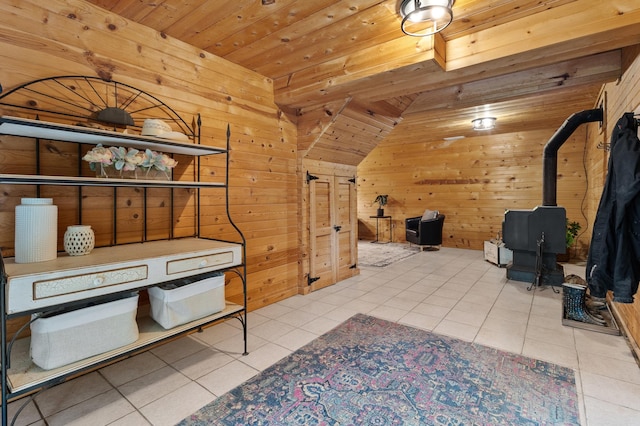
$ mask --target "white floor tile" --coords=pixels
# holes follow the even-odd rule
[[[543,340],[538,340],[527,338],[525,338],[524,346],[522,352],[523,355],[533,358],[553,363],[570,368],[578,369],[578,359],[575,348],[571,347],[556,345]]]
[[[345,296],[341,296],[334,294],[328,294],[328,295],[322,298],[321,301],[325,303],[333,305],[337,307],[341,306],[348,302],[352,300],[351,298]]]
[[[621,406],[603,401],[599,399],[587,396],[585,397],[586,405],[586,416],[588,426],[637,426],[640,422],[640,411]]]
[[[372,292],[368,292],[363,295],[359,297],[359,299],[368,302],[373,303],[377,305],[381,305],[385,303],[393,297],[389,295],[385,294],[377,293],[374,291],[370,291]]]
[[[251,352],[247,355],[242,357],[241,361],[246,364],[259,371],[263,370],[270,366],[291,353],[292,351],[280,345],[273,343],[267,343],[266,345],[262,346],[255,351]]]
[[[580,373],[583,392],[585,396],[595,398],[599,400],[631,409],[637,409],[640,398],[640,385],[621,380],[611,378],[583,371]]]
[[[225,340],[212,345],[214,349],[224,353],[232,357],[237,358],[241,357],[245,351],[245,343],[241,334],[237,336],[232,336]],[[247,340],[247,351],[251,352],[268,343],[268,341],[251,333],[248,333]]]
[[[296,295],[277,303],[295,309],[300,309],[310,304],[313,301],[302,295]]]
[[[171,367],[166,367],[156,371],[120,386],[118,389],[135,407],[140,408],[186,385],[192,381],[189,378],[177,371]]]
[[[549,343],[550,344],[572,348],[574,352],[576,346],[574,337],[573,328],[569,327],[564,327],[552,330],[531,326],[527,328],[526,338]]]
[[[109,424],[109,426],[150,426],[151,424],[144,418],[140,412],[135,411]]]
[[[628,382],[633,384],[640,385],[640,369],[634,360],[625,361],[601,355],[589,353],[581,353],[579,356],[580,370],[586,372],[600,375]],[[637,406],[640,408],[640,404]]]
[[[268,341],[274,341],[285,334],[295,329],[295,327],[280,321],[275,320],[271,320],[255,327],[249,328],[249,334],[253,336],[257,336]]]
[[[401,310],[408,311],[416,307],[425,297],[421,295],[413,298],[402,297],[402,293],[384,302],[383,306],[386,307],[401,309]]]
[[[242,331],[242,327],[236,327],[228,321],[224,323],[215,325],[211,327],[206,328],[201,332],[192,334],[192,337],[209,345],[215,345],[220,342],[231,338],[242,339],[241,335]],[[260,316],[265,321],[257,322],[251,322],[253,328],[260,324],[269,320],[268,318]],[[256,317],[249,317],[249,321]]]
[[[213,395],[198,384],[194,382],[190,382],[185,386],[170,393],[140,409],[141,414],[150,421],[154,426],[172,426],[193,413],[214,399]]]
[[[423,303],[439,306],[447,308],[453,308],[457,304],[459,300],[455,298],[442,297],[434,293],[423,300]]]
[[[122,418],[135,411],[134,407],[114,389],[105,393],[98,395],[79,404],[77,404],[46,418],[48,426],[79,426],[90,425],[94,426],[107,425]]]
[[[221,396],[227,392],[241,384],[256,375],[259,371],[240,361],[236,360],[198,379],[197,382],[210,392],[216,396]]]
[[[148,351],[103,368],[100,370],[100,374],[110,383],[116,387],[162,368],[168,365],[163,361],[155,356],[152,352]]]
[[[340,307],[333,310],[328,313],[324,316],[328,318],[333,319],[341,323],[345,321],[359,312],[353,309],[344,308]]]
[[[467,293],[465,292],[460,291],[457,289],[450,289],[443,287],[440,288],[433,293],[432,292],[432,297],[439,297],[448,299],[459,300]]]
[[[405,289],[391,287],[385,286],[383,286],[371,291],[373,293],[385,296],[389,298],[393,297],[400,293],[404,291]]]
[[[474,326],[478,328],[482,325],[487,315],[482,312],[471,311],[462,309],[458,309],[456,305],[445,317],[445,320],[469,325]]]
[[[294,351],[305,345],[313,340],[319,336],[313,333],[299,328],[292,331],[277,339],[275,343],[291,351]]]
[[[524,333],[515,333],[506,334],[502,332],[483,327],[478,332],[473,342],[486,346],[492,347],[500,350],[521,355],[524,341]]]
[[[83,402],[113,389],[113,388],[99,373],[94,372],[69,381],[50,389],[46,390],[35,397],[36,403],[42,413],[46,418],[53,414]]]
[[[505,307],[498,306],[497,302],[489,312],[487,316],[488,319],[502,320],[525,325],[528,323],[529,318],[529,314],[528,310],[524,311],[518,310],[514,310],[512,305],[508,305]]]
[[[342,322],[331,319],[324,317],[317,317],[313,322],[308,323],[301,327],[304,330],[308,331],[317,335],[321,335],[329,331],[339,325]]]
[[[16,419],[15,426],[39,425],[44,425],[44,424],[34,402],[30,400],[22,399],[8,404],[8,420],[10,424],[18,410],[22,410]]]
[[[412,311],[400,319],[399,323],[422,329],[432,331],[442,320],[441,318],[425,315]]]
[[[382,305],[373,310],[369,314],[378,318],[384,319],[389,321],[396,322],[408,313],[407,309],[402,309],[390,306]]]
[[[291,326],[298,328],[309,322],[314,320],[320,315],[313,313],[309,312],[303,309],[301,310],[296,309],[277,318],[277,320]]]
[[[167,363],[170,364],[195,353],[205,349],[209,346],[207,345],[191,335],[190,335],[183,338],[172,341],[160,346],[156,347],[151,350],[153,354]]]
[[[233,361],[236,358],[226,353],[212,348],[208,348],[173,363],[173,367],[191,380],[195,380],[204,375]]]
[[[243,356],[244,348],[241,323],[235,319],[206,328],[202,333],[195,333],[60,385],[37,396],[35,404],[30,404],[17,420],[18,425],[45,426],[38,410],[46,417],[47,424],[142,426],[172,425],[252,377],[279,360],[358,313],[363,313],[441,334],[558,364],[575,369],[582,426],[640,425],[640,369],[624,338],[565,326],[561,322],[562,296],[548,287],[527,291],[529,284],[506,279],[506,270],[485,262],[481,251],[445,248],[439,251],[419,253],[400,263],[384,268],[362,267],[360,275],[304,296],[298,295],[249,313],[248,355]],[[10,414],[16,410],[18,401],[9,405]]]
[[[527,331],[527,327],[526,323],[499,318],[488,316],[485,320],[482,325],[481,330],[490,330],[497,333],[507,336],[516,335],[520,336],[524,338]]]
[[[574,329],[574,334],[576,342],[576,348],[579,354],[586,353],[597,354],[625,361],[630,361],[634,359],[627,343],[623,337],[579,329]]]
[[[275,319],[295,309],[283,304],[275,303],[270,305],[263,307],[255,311],[258,314],[267,317],[271,319]]]
[[[466,341],[472,342],[475,338],[479,330],[479,326],[475,326],[444,319],[435,327],[433,331],[440,334],[446,335]]]
[[[427,303],[421,303],[411,310],[413,312],[438,318],[443,319],[451,310],[451,308],[435,305]]]
[[[375,309],[379,306],[378,304],[369,302],[362,300],[354,299],[346,303],[342,307],[342,308],[354,311],[358,313],[367,314]]]
[[[332,311],[336,309],[336,305],[329,304],[321,301],[318,301],[306,306],[304,310],[307,312],[318,315],[327,315]],[[307,295],[310,296],[312,295]]]

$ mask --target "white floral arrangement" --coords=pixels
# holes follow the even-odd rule
[[[137,171],[142,169],[144,176],[148,176],[150,171],[156,170],[164,173],[166,177],[170,179],[170,172],[177,164],[176,160],[163,153],[152,151],[148,148],[143,152],[133,148],[117,147],[105,147],[99,144],[85,154],[82,159],[88,162],[91,170],[95,171],[99,170],[101,175],[106,176],[105,167],[111,166],[121,174],[126,171],[129,172],[133,171],[137,178]]]

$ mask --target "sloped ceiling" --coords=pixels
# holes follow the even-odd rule
[[[253,70],[272,79],[277,103],[298,121],[299,151],[307,158],[356,165],[392,131],[414,138],[431,138],[463,135],[470,132],[470,120],[488,112],[499,119],[495,132],[512,131],[518,127],[561,123],[570,112],[592,107],[602,84],[616,79],[621,73],[621,48],[640,43],[640,3],[636,0],[456,0],[454,7],[454,22],[441,33],[433,37],[417,38],[404,35],[399,29],[398,0],[277,0],[265,6],[260,0],[211,1],[207,0],[87,0],[105,9]]]

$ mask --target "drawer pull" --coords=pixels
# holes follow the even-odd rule
[[[203,259],[199,264],[199,267],[202,268],[206,266],[207,266],[208,262],[207,259]]]
[[[95,277],[93,281],[93,286],[97,287],[98,286],[102,285],[104,283],[105,279],[104,277]]]

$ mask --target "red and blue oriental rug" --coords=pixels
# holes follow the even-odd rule
[[[409,426],[438,425],[580,425],[574,371],[568,368],[364,315],[359,314],[280,361],[182,421],[179,425],[379,425]]]

